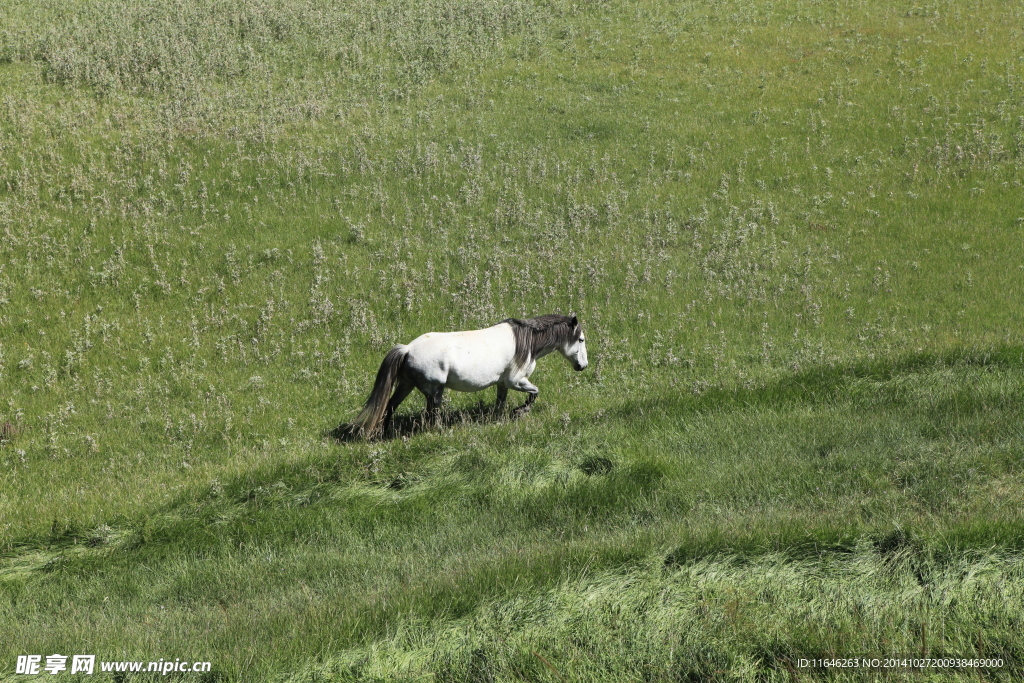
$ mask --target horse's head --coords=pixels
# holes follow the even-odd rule
[[[565,344],[561,349],[562,355],[573,364],[573,368],[577,371],[581,371],[586,368],[588,364],[587,353],[584,335],[581,325],[574,314],[569,322],[571,332]]]

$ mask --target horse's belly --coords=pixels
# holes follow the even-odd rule
[[[460,354],[450,360],[445,386],[455,391],[466,392],[478,391],[494,385],[500,381],[508,365],[494,358],[483,358],[471,352],[464,355]]]
[[[478,391],[494,385],[503,379],[509,368],[514,350],[514,340],[509,326],[499,325],[481,330],[447,333],[428,333],[414,340],[409,346],[408,367],[424,381],[439,384],[456,391],[469,392]]]

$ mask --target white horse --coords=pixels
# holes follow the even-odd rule
[[[527,412],[540,391],[528,379],[535,368],[537,359],[557,349],[579,372],[588,366],[587,353],[582,327],[576,317],[551,314],[525,320],[509,318],[491,327],[479,330],[423,334],[407,345],[397,345],[388,352],[379,369],[370,395],[352,427],[364,436],[373,436],[388,429],[394,411],[413,389],[418,389],[426,396],[428,414],[436,421],[445,388],[466,392],[473,392],[497,385],[496,410],[504,406],[509,389],[528,393],[526,401],[515,412]]]

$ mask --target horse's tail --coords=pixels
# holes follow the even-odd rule
[[[386,407],[399,372],[408,352],[408,347],[404,345],[396,345],[388,353],[379,368],[373,388],[362,410],[352,423],[352,427],[360,434],[365,437],[374,436],[380,429]]]

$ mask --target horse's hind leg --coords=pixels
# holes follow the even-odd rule
[[[441,420],[441,408],[443,401],[443,396],[444,386],[439,386],[432,398],[431,404],[429,410],[434,425],[439,425]]]
[[[495,405],[495,412],[500,412],[504,409],[508,393],[508,387],[503,384],[499,384],[497,387],[497,397]]]
[[[442,404],[444,387],[442,384],[425,391],[421,388],[427,399],[427,413],[428,419],[433,425],[438,425],[440,421],[440,409]]]
[[[409,394],[415,387],[413,383],[401,380],[395,390],[385,409],[382,432],[386,432],[390,428],[393,414],[396,408],[407,398]]]

